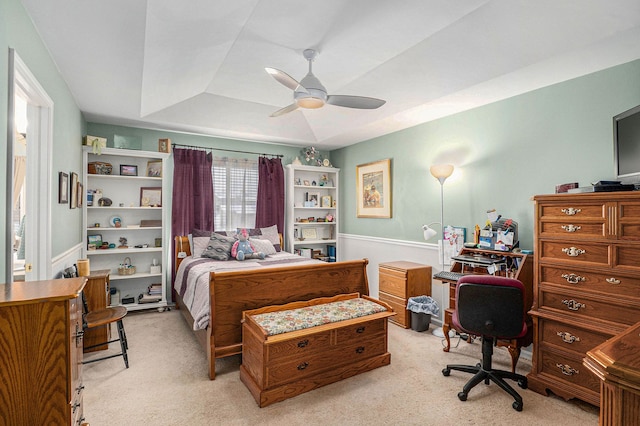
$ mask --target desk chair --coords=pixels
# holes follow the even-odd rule
[[[443,376],[449,376],[452,369],[475,374],[457,395],[460,400],[465,401],[470,390],[483,381],[487,385],[492,381],[513,397],[516,401],[511,406],[518,411],[523,411],[523,402],[521,396],[503,379],[510,379],[516,381],[521,388],[527,389],[527,378],[514,372],[492,369],[492,362],[493,347],[496,339],[515,339],[524,336],[528,330],[525,321],[524,298],[524,286],[520,281],[508,278],[488,275],[465,275],[458,280],[456,288],[456,307],[452,319],[454,325],[460,330],[471,335],[481,336],[482,344],[482,363],[475,366],[459,365],[448,365],[442,370]]]
[[[123,357],[126,368],[129,368],[127,352],[128,347],[126,335],[122,320],[127,315],[127,309],[122,306],[109,307],[93,311],[89,311],[85,297],[83,292],[82,296],[83,308],[83,329],[90,329],[100,327],[110,327],[113,322],[117,323],[118,338],[87,347],[85,349],[94,348],[118,341],[120,342],[121,352],[117,354],[108,355],[103,357],[85,360],[81,363],[85,364],[90,363],[111,358],[121,356]]]

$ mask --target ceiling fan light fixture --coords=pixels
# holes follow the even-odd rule
[[[296,99],[296,103],[300,108],[311,109],[317,109],[322,107],[325,103],[324,99],[313,97],[300,97]]]

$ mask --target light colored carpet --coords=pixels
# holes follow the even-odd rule
[[[598,409],[587,404],[568,402],[553,396],[547,397],[515,386],[525,401],[523,412],[516,412],[511,406],[513,399],[496,385],[479,385],[471,391],[467,401],[461,402],[456,396],[471,375],[455,371],[447,378],[440,372],[447,363],[476,364],[480,359],[480,342],[469,344],[462,342],[448,354],[442,351],[441,339],[432,335],[431,330],[421,333],[389,324],[389,350],[392,364],[260,409],[239,378],[240,356],[235,356],[217,361],[217,376],[215,382],[207,378],[206,356],[178,311],[129,313],[124,321],[129,341],[129,369],[125,369],[122,357],[84,365],[84,411],[86,420],[93,426],[114,425],[368,425],[578,425],[585,426],[598,424]],[[496,348],[494,355],[494,368],[510,369],[510,359],[504,348]],[[521,359],[518,365],[518,372],[525,374],[532,368],[529,360]],[[118,344],[111,344],[109,351],[116,351]]]

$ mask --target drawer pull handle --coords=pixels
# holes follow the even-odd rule
[[[571,376],[575,374],[579,374],[579,371],[566,364],[556,364],[556,368],[557,367],[561,370],[564,375]]]
[[[78,402],[75,402],[72,407],[72,413],[76,413],[74,412],[82,405]]]
[[[303,348],[307,346],[309,343],[308,339],[304,339],[306,340],[299,341],[297,345],[299,348]]]
[[[582,303],[576,301],[572,299],[570,300],[566,300],[566,299],[561,302],[564,304],[568,307],[568,309],[573,311],[577,311],[581,308],[586,308],[586,305]]]
[[[586,253],[586,250],[577,248],[572,246],[573,247],[566,248],[562,248],[562,252],[566,254],[571,257],[577,257],[581,255]]]
[[[78,394],[82,393],[81,392],[85,387],[85,386],[81,384],[82,385],[79,385],[76,389],[76,393]]]
[[[569,225],[562,225],[561,228],[567,232],[572,233],[580,230],[581,228],[581,226],[577,226],[572,224],[567,224]]]
[[[607,278],[606,281],[607,283],[612,284],[620,284],[621,282],[621,281],[617,279],[612,277],[613,278]]]
[[[571,344],[575,342],[579,342],[580,338],[571,334],[568,332],[557,332],[557,335],[561,337],[562,341],[566,343]]]
[[[359,354],[363,353],[365,351],[365,347],[364,347],[361,346],[356,348],[355,352]]]
[[[359,327],[356,329],[356,333],[359,333],[360,334],[364,332],[366,327],[362,326],[363,327]]]
[[[560,211],[568,216],[571,216],[576,215],[576,214],[581,212],[581,209],[571,208],[564,208]]]
[[[303,362],[297,366],[297,369],[301,371],[306,369],[309,365],[309,363],[307,362]]]
[[[587,278],[572,273],[570,274],[562,274],[561,277],[565,279],[568,283],[572,284],[576,284],[580,282],[584,282]]]

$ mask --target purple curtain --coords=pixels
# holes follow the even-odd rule
[[[275,224],[278,228],[278,232],[284,233],[284,172],[280,158],[275,158],[269,159],[265,157],[260,157],[258,162],[259,174],[256,213],[256,228],[271,226]]]
[[[208,230],[213,231],[213,190],[212,167],[212,154],[202,150],[174,148],[173,152],[174,156],[173,189],[172,194],[172,222],[171,226],[172,236],[171,241],[172,253],[175,253],[175,236],[187,235],[194,229]],[[175,263],[172,269],[175,276]]]

